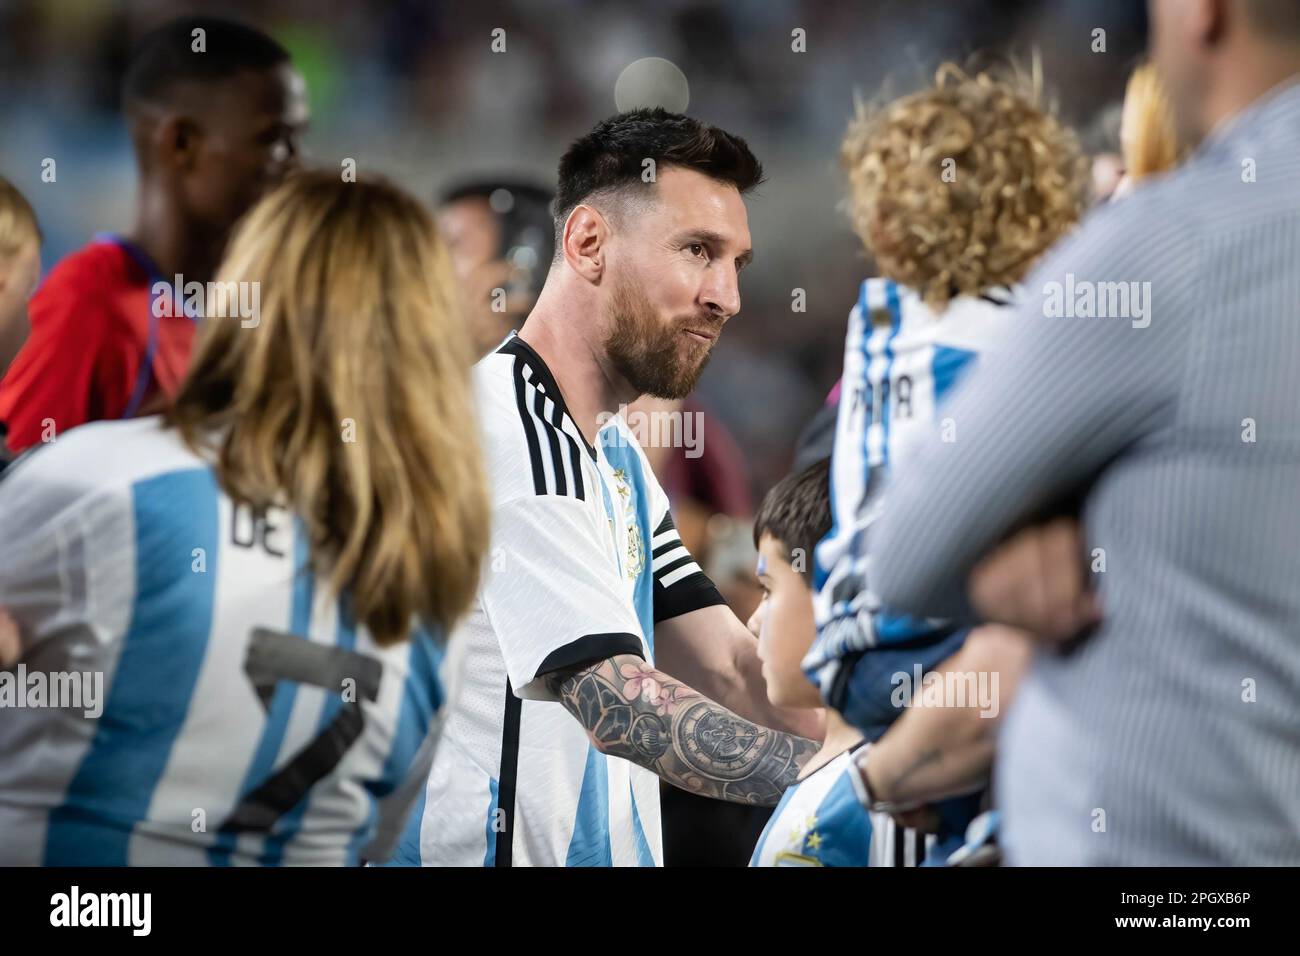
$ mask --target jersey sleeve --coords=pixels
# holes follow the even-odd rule
[[[30,302],[30,335],[0,385],[0,417],[8,426],[7,444],[15,453],[91,420],[120,418],[128,405],[140,357],[129,341],[123,341],[111,304],[94,281],[94,273],[83,270],[52,274]]]
[[[0,604],[18,624],[21,656],[25,657],[43,640],[89,629],[98,640],[125,630],[130,604],[124,597],[133,590],[134,561],[121,559],[129,553],[131,518],[127,500],[109,489],[90,493],[73,478],[61,481],[41,459],[62,450],[42,448],[8,468],[0,482],[0,598]]]
[[[641,627],[618,571],[605,557],[608,547],[598,536],[606,530],[598,527],[581,501],[566,496],[526,496],[501,505],[496,512],[492,551],[480,591],[484,612],[499,642],[511,685],[518,698],[554,700],[543,679],[545,675],[624,654],[647,657]]]
[[[682,541],[673,521],[667,496],[652,476],[650,490],[653,531],[651,541],[653,584],[653,616],[656,624],[700,608],[725,603],[724,599],[712,581],[702,570]],[[652,474],[647,463],[647,473]]]

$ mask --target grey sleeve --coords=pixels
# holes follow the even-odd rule
[[[1019,524],[1046,514],[1087,489],[1117,456],[1156,433],[1170,422],[1193,310],[1195,265],[1190,245],[1141,229],[1138,202],[1132,210],[1098,216],[1056,249],[1026,282],[1015,328],[995,352],[983,355],[936,417],[936,426],[896,466],[882,495],[880,515],[868,536],[870,572],[874,590],[885,605],[924,616],[970,618],[965,585],[974,564]],[[1122,317],[1084,317],[1090,286],[1095,310],[1126,311]]]

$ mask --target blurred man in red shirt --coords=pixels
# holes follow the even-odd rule
[[[0,383],[0,418],[8,427],[8,446],[16,452],[87,421],[130,417],[155,400],[172,394],[187,369],[196,316],[171,299],[174,284],[210,281],[237,218],[297,163],[299,136],[307,120],[305,86],[283,47],[261,32],[223,19],[196,17],[171,21],[147,35],[138,45],[127,68],[122,97],[140,175],[135,229],[127,236],[98,235],[92,243],[58,263],[30,302],[30,337]]]

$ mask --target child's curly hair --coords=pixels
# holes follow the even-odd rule
[[[938,69],[934,86],[873,109],[859,104],[840,150],[851,188],[848,205],[854,228],[874,257],[882,274],[917,291],[932,308],[940,312],[952,297],[1019,282],[1033,261],[1077,221],[1086,203],[1089,169],[1075,134],[1041,106],[1034,86],[1007,71],[1005,76],[982,71],[971,77],[955,64],[946,63]]]

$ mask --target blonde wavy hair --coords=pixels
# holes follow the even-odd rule
[[[953,63],[940,66],[933,86],[878,107],[858,104],[841,146],[841,159],[849,181],[848,208],[853,225],[884,276],[916,290],[934,310],[941,311],[953,297],[1019,282],[1035,259],[1076,223],[1087,203],[1088,165],[1075,135],[1040,104],[1039,87],[1008,70],[969,75]]]
[[[1121,147],[1127,176],[1134,181],[1173,169],[1182,157],[1172,104],[1153,64],[1145,61],[1135,69],[1127,83],[1121,123]]]
[[[392,186],[374,180],[344,183],[336,172],[300,173],[263,199],[239,225],[215,281],[260,283],[260,318],[255,327],[211,315],[204,321],[188,375],[165,416],[194,449],[214,451],[219,484],[232,498],[256,507],[276,503],[291,508],[307,527],[316,571],[327,576],[336,592],[347,591],[353,612],[381,645],[405,640],[416,619],[448,629],[472,602],[489,536],[489,503],[471,401],[469,337],[457,307],[449,260],[429,215],[418,201]]]

